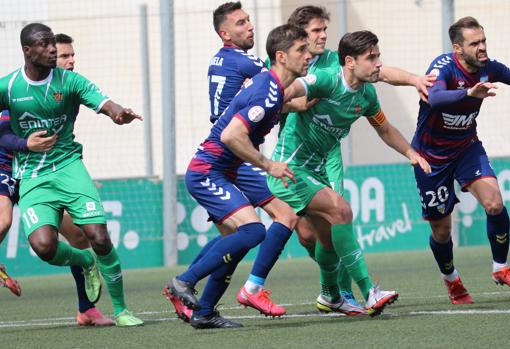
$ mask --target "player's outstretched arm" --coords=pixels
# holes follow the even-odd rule
[[[487,97],[491,97],[496,95],[495,93],[490,90],[494,89],[498,89],[496,85],[488,82],[479,82],[474,86],[472,87],[467,90],[467,94],[468,96],[482,99]]]
[[[431,87],[436,79],[436,76],[433,74],[429,74],[422,76],[416,75],[406,71],[399,68],[387,66],[383,66],[380,71],[379,80],[392,85],[397,86],[414,86],[423,101],[428,102],[428,92],[427,88]]]
[[[490,97],[497,95],[490,90],[498,87],[490,82],[480,82],[468,89],[451,90],[447,90],[445,84],[441,82],[442,83],[436,83],[433,87],[429,89],[429,102],[432,108],[440,107],[452,104],[462,100],[467,97],[471,97],[483,99],[483,98]]]
[[[223,131],[221,135],[221,141],[239,158],[254,165],[266,171],[270,175],[281,180],[285,187],[289,187],[286,178],[288,178],[294,182],[294,174],[290,168],[285,163],[274,161],[268,159],[254,147],[249,137],[249,132],[244,123],[238,119],[234,117]]]
[[[0,121],[0,145],[9,151],[14,152],[26,152],[30,151],[35,152],[45,152],[52,149],[57,139],[57,135],[55,134],[51,136],[46,136],[47,132],[46,130],[37,131],[31,134],[27,139],[17,136],[11,129],[9,121]]]
[[[110,100],[109,100],[101,108],[100,112],[108,116],[112,119],[114,123],[121,125],[131,123],[134,119],[143,120],[143,117],[137,114],[129,108],[125,108],[118,104]]]
[[[376,116],[367,118],[376,131],[381,139],[389,146],[410,160],[412,166],[420,166],[424,172],[428,174],[431,173],[431,168],[428,162],[415,151],[403,136],[398,129],[395,128],[385,117],[381,110]]]

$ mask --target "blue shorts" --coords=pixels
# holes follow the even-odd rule
[[[431,164],[432,171],[431,174],[425,174],[421,168],[417,166],[414,167],[415,176],[422,206],[422,215],[425,220],[437,220],[450,215],[455,205],[459,201],[455,193],[454,184],[454,178],[460,185],[462,191],[467,191],[466,187],[477,180],[488,177],[497,178],[491,166],[488,158],[481,142],[476,142],[469,147],[460,157],[450,162],[437,165]]]
[[[222,171],[217,171],[211,170],[210,173],[203,173],[187,170],[185,177],[186,185],[189,192],[196,201],[206,209],[212,221],[216,223],[220,224],[234,213],[242,208],[250,205],[255,207],[264,205],[274,198],[267,185],[266,177],[267,175],[264,171],[248,163],[242,163],[238,169],[237,176],[233,178],[227,175]]]
[[[17,203],[19,198],[19,188],[17,180],[11,177],[13,171],[8,171],[0,168],[0,195],[8,197],[11,201],[13,205]]]

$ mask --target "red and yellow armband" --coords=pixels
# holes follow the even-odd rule
[[[370,124],[374,127],[379,127],[383,125],[386,121],[386,118],[384,112],[381,110],[379,110],[374,116],[368,117],[367,118]]]

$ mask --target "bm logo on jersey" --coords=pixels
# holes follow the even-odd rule
[[[470,128],[478,114],[478,112],[475,112],[468,115],[459,115],[443,113],[442,112],[444,128],[448,129],[459,130],[465,130]]]

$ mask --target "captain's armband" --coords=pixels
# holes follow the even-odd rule
[[[381,126],[386,122],[386,118],[384,112],[381,110],[379,110],[379,112],[373,116],[369,117],[367,117],[368,120],[371,125],[376,128]]]

